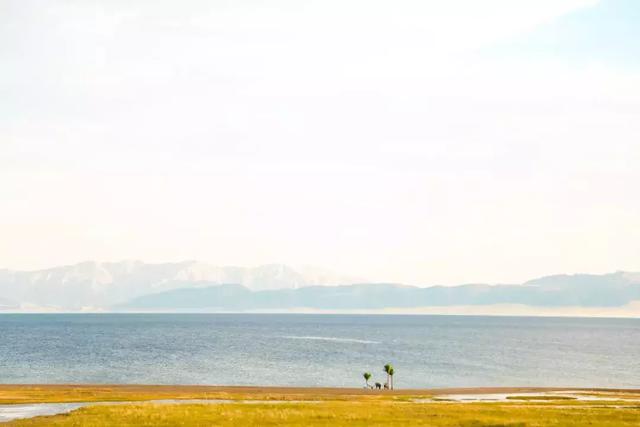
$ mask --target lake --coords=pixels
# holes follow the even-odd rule
[[[383,364],[390,362],[395,368],[394,385],[399,388],[458,386],[517,386],[640,387],[640,319],[491,317],[487,316],[330,315],[295,314],[1,314],[0,319],[0,383],[115,383],[314,386],[363,386],[362,372],[371,371],[374,381],[384,382]]]

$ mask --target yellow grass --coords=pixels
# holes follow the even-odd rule
[[[564,400],[559,395],[557,400],[528,400],[493,403],[466,403],[444,402],[418,403],[412,400],[430,394],[437,395],[474,392],[470,389],[430,391],[420,390],[405,390],[390,392],[380,392],[358,389],[170,386],[74,386],[70,385],[26,386],[0,385],[0,403],[110,401],[132,401],[124,404],[84,407],[69,414],[12,421],[6,426],[186,426],[337,426],[341,425],[364,426],[503,427],[581,427],[586,426],[621,427],[640,427],[640,403],[627,401],[586,401]],[[140,401],[157,399],[226,399],[239,401],[234,403],[194,404],[158,404]],[[638,392],[633,393],[615,390],[593,393],[601,396],[625,398],[638,396]],[[486,388],[479,391],[489,393],[507,390]],[[511,389],[510,393],[533,391],[533,389]],[[244,400],[266,400],[274,403],[260,402],[248,403]]]
[[[116,426],[332,426],[340,425],[363,426],[504,427],[536,427],[540,426],[571,427],[593,426],[614,427],[636,427],[640,425],[640,407],[617,407],[604,405],[540,406],[533,404],[513,404],[493,403],[471,404],[434,403],[424,404],[384,400],[366,401],[357,400],[352,402],[338,401],[327,401],[316,403],[249,404],[240,403],[202,405],[160,405],[145,403],[116,406],[102,406],[86,407],[70,414],[16,421],[6,424],[10,426],[93,426],[97,427]]]
[[[416,393],[406,390],[398,392],[380,392],[358,389],[315,388],[275,387],[183,386],[105,385],[0,385],[0,404],[27,403],[52,403],[114,401],[137,401],[171,399],[262,400],[350,400],[354,398],[363,399],[402,399],[410,396],[429,397],[428,393],[424,392]]]

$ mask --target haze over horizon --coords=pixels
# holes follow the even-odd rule
[[[601,275],[559,275],[531,278],[522,284],[461,284],[457,286],[411,286],[406,284],[386,283],[341,275],[319,269],[309,268],[296,269],[286,265],[274,264],[246,268],[234,266],[218,266],[195,261],[155,264],[136,261],[110,263],[88,262],[36,271],[17,271],[0,269],[0,312],[245,312],[339,312],[360,313],[526,315],[636,317],[640,314],[640,272],[618,272]]]
[[[195,259],[222,265],[256,266],[276,262],[292,265],[317,265],[346,275],[406,284],[516,283],[556,273],[602,273],[640,270],[640,46],[639,9],[633,0],[546,0],[513,2],[508,0],[427,2],[277,0],[267,5],[248,0],[230,2],[97,0],[93,2],[8,0],[0,8],[0,266],[16,270],[34,270],[86,260],[142,259],[163,262]]]
[[[501,285],[518,285],[535,278],[530,277],[522,281],[516,282],[492,282],[479,279],[456,283],[427,283],[411,281],[382,280],[362,275],[348,275],[341,272],[316,265],[292,265],[284,263],[273,262],[255,265],[224,265],[212,262],[207,262],[202,260],[186,259],[171,261],[151,261],[140,259],[97,260],[87,259],[81,261],[58,265],[51,265],[42,268],[22,269],[12,269],[0,265],[0,271],[12,271],[30,273],[34,273],[52,270],[76,267],[89,264],[99,266],[107,264],[112,265],[132,264],[149,265],[186,265],[191,264],[205,266],[209,268],[226,268],[251,270],[269,267],[290,269],[308,276],[314,276],[330,278],[327,283],[317,283],[320,285],[386,283],[423,287],[439,286],[452,287],[470,284]],[[602,275],[622,273],[640,274],[640,268],[629,270],[620,269],[608,271],[562,272],[552,272],[534,277],[541,278],[556,276]],[[345,279],[340,281],[332,280],[336,278]]]

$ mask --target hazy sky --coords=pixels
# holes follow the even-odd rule
[[[0,5],[0,267],[32,269],[91,259],[165,261],[196,259],[223,265],[252,265],[275,262],[316,265],[361,277],[417,284],[450,284],[470,281],[515,282],[550,273],[640,270],[640,25],[640,2],[633,0],[447,0],[217,0],[126,0],[71,1],[1,0]]]

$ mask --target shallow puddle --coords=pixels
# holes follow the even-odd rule
[[[6,404],[0,405],[0,422],[5,422],[18,419],[35,417],[38,416],[47,416],[61,414],[70,412],[86,405],[86,403],[36,403],[34,404]]]

